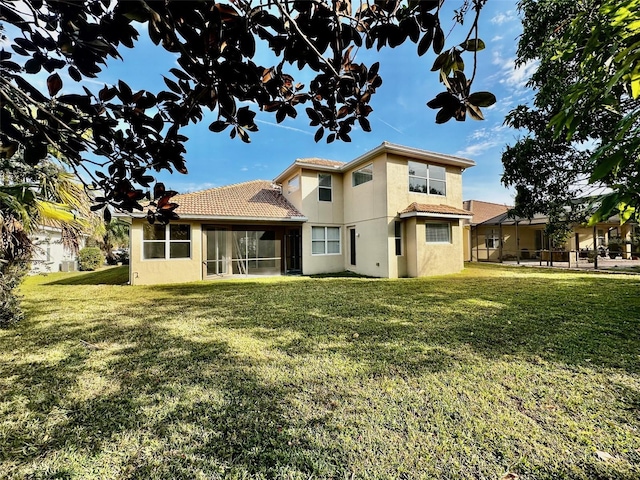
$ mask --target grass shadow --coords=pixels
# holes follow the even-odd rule
[[[85,272],[79,272],[65,275],[63,278],[54,278],[53,280],[43,282],[43,284],[50,285],[123,285],[128,283],[129,279],[129,266],[119,266],[115,267],[108,267],[97,271]]]

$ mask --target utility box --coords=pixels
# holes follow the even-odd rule
[[[61,262],[61,266],[60,270],[63,272],[71,272],[76,271],[76,262],[72,260],[64,260]]]

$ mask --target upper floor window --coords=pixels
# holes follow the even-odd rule
[[[146,223],[143,228],[143,259],[165,259],[190,258],[191,254],[191,229],[189,225],[185,224],[173,224],[167,225],[153,224],[153,225]]]
[[[451,227],[449,223],[426,223],[426,243],[451,243]]]
[[[371,181],[373,178],[373,164],[369,164],[353,172],[352,175],[352,185],[355,186]]]
[[[408,161],[409,173],[409,190],[412,192],[425,193],[446,196],[446,168],[441,166],[431,165],[424,163]]]
[[[300,179],[299,175],[295,175],[295,176],[291,178],[288,182],[288,194],[290,194],[298,190],[300,186]]]
[[[331,174],[318,173],[318,197],[319,201],[323,201],[332,202],[332,178]]]

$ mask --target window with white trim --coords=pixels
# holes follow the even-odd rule
[[[341,254],[341,242],[340,227],[326,227],[312,226],[312,255],[320,255]]]
[[[499,230],[495,229],[487,229],[485,232],[485,248],[492,249],[499,248],[500,244]]]
[[[395,250],[396,256],[401,256],[402,254],[402,222],[398,221],[395,221],[394,224],[395,246]]]
[[[323,201],[332,202],[332,175],[330,174],[318,173],[318,200]]]
[[[426,193],[434,195],[446,196],[446,168],[441,166],[427,164],[419,162],[408,161],[409,177],[409,192]]]
[[[143,228],[143,259],[175,259],[190,258],[191,254],[191,227],[187,224],[171,224],[167,225],[155,224],[152,225],[147,223]]]
[[[373,178],[373,164],[369,164],[357,170],[352,173],[352,185],[355,186],[371,181]]]
[[[288,182],[288,194],[290,194],[298,190],[300,186],[300,179],[299,175],[295,175],[295,176],[291,178]]]
[[[426,243],[451,243],[451,225],[448,223],[425,223],[426,231]]]

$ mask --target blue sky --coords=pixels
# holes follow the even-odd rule
[[[485,121],[451,122],[444,125],[435,125],[435,111],[426,107],[426,102],[442,90],[435,73],[430,71],[435,56],[430,52],[421,58],[417,56],[415,44],[408,43],[396,49],[385,49],[381,52],[359,49],[355,61],[369,65],[379,60],[383,84],[372,98],[371,105],[374,110],[369,117],[373,130],[369,133],[354,129],[351,143],[335,142],[329,145],[323,140],[316,144],[313,139],[316,128],[310,126],[302,104],[296,120],[288,118],[278,125],[273,114],[259,113],[255,119],[260,130],[251,134],[251,144],[230,139],[227,132],[216,134],[206,128],[216,117],[210,113],[200,124],[184,128],[183,133],[190,138],[186,144],[188,175],[162,173],[157,177],[171,188],[181,192],[192,191],[255,179],[272,179],[299,157],[318,157],[344,161],[349,161],[386,141],[437,152],[462,156],[474,160],[478,165],[464,172],[464,198],[512,204],[514,194],[501,185],[501,152],[507,143],[513,143],[519,134],[503,126],[504,116],[511,108],[530,99],[532,94],[524,85],[534,65],[515,69],[514,64],[516,46],[521,27],[514,0],[489,0],[481,13],[480,36],[488,47],[478,54],[479,66],[472,91],[490,91],[497,96],[497,105],[484,109]],[[112,84],[121,78],[134,89],[145,89],[155,92],[165,87],[161,77],[175,64],[175,57],[152,44],[143,32],[135,49],[121,49],[124,61],[111,60],[96,82],[92,81],[87,86],[96,91],[103,83]],[[293,75],[296,81],[308,84],[311,74],[285,66],[285,71]],[[255,63],[269,66],[278,63],[264,50],[259,50]],[[447,47],[462,40],[463,29],[458,26],[447,39]],[[72,80],[63,76],[65,86],[61,95],[79,87]],[[452,15],[442,12],[441,18],[447,34]],[[457,7],[460,2],[449,0],[450,6]],[[465,58],[469,72],[472,59]]]

